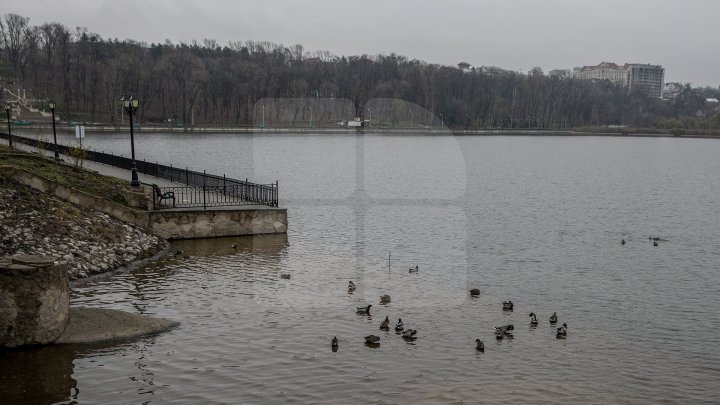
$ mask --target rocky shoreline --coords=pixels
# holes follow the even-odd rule
[[[68,263],[70,281],[111,271],[131,264],[136,261],[151,257],[166,247],[165,239],[149,234],[139,227],[122,222],[104,213],[79,207],[50,196],[14,181],[0,177],[0,256],[19,254],[53,255]]]

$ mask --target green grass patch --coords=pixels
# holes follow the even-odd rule
[[[124,180],[102,175],[69,165],[58,163],[50,159],[16,150],[11,150],[6,146],[0,146],[0,165],[10,165],[48,179],[65,186],[102,198],[110,200],[123,205],[128,205],[123,193],[128,189],[128,183]]]

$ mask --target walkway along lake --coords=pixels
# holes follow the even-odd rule
[[[712,139],[573,137],[311,135],[145,134],[136,138],[136,157],[268,184],[277,178],[282,189],[280,206],[288,209],[289,234],[176,242],[190,258],[167,258],[125,274],[73,290],[72,304],[127,310],[182,321],[180,329],[127,344],[86,348],[58,347],[0,354],[0,389],[9,401],[49,402],[75,399],[81,403],[196,402],[275,403],[457,402],[637,402],[713,400],[720,394],[720,338],[716,332],[720,319],[718,264],[720,260],[720,141]],[[92,149],[129,155],[129,135],[88,135],[83,144]],[[394,333],[377,330],[385,315],[418,331],[416,340],[408,343]],[[558,340],[547,319],[554,311],[568,326],[567,340]],[[514,340],[496,340],[493,327],[514,323]],[[380,347],[364,346],[364,335],[380,335]],[[373,304],[370,316],[355,314],[355,306]],[[529,312],[539,315],[539,327],[530,327]],[[477,337],[486,343],[484,354],[474,349]],[[506,299],[514,302],[513,313],[500,309]],[[378,304],[382,293],[393,297],[389,305]],[[359,286],[353,294],[346,290],[349,279]],[[332,336],[338,336],[339,351],[331,351]],[[470,298],[470,288],[480,288],[480,297]],[[655,248],[649,237],[662,238]]]

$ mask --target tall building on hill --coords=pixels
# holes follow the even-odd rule
[[[640,91],[652,97],[662,97],[664,74],[664,69],[661,65],[639,64],[625,64],[621,66],[611,62],[603,62],[596,66],[592,66],[574,67],[572,75],[575,78],[590,80],[608,80],[614,83],[622,84],[630,91]]]
[[[662,95],[664,76],[664,69],[661,65],[638,64],[628,64],[628,73],[627,86],[630,91],[640,91],[651,97],[655,97],[660,98]]]

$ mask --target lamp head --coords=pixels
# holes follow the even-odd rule
[[[56,104],[53,100],[49,100],[48,103],[49,108],[52,110],[54,110],[56,108]]]

